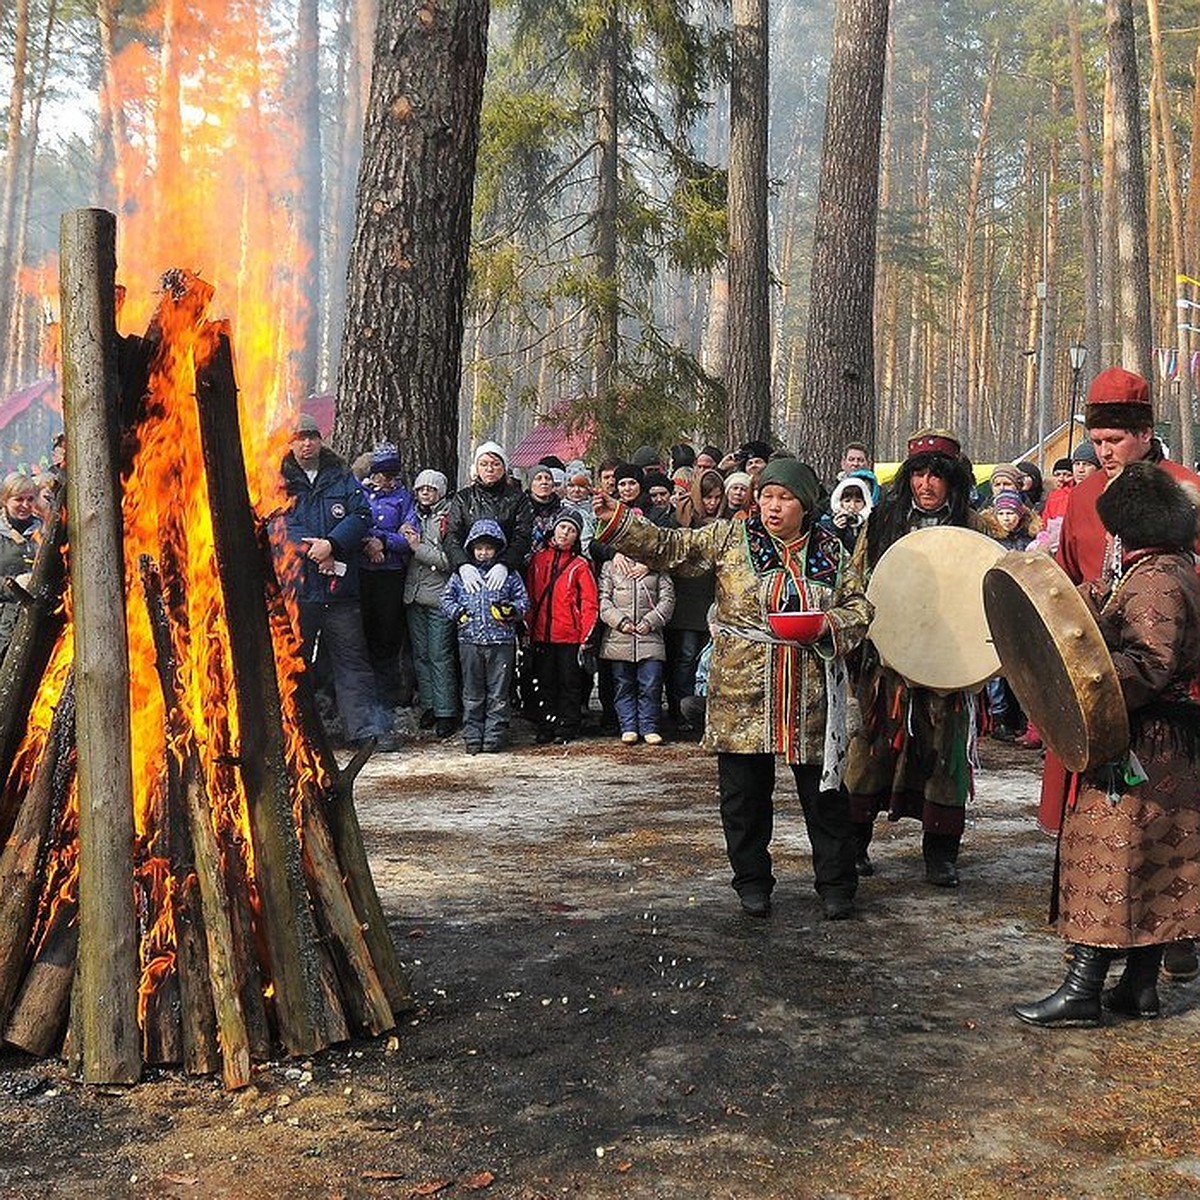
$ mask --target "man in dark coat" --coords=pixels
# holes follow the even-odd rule
[[[291,449],[280,467],[291,505],[285,515],[281,576],[296,600],[305,662],[314,665],[320,657],[332,674],[336,702],[348,742],[357,745],[370,738],[390,743],[390,732],[377,703],[375,681],[366,644],[359,599],[359,569],[362,545],[371,527],[371,508],[359,481],[339,457],[323,445],[320,429],[311,415],[301,413],[296,423]]]

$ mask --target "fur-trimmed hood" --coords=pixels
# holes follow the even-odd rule
[[[1120,538],[1126,550],[1160,546],[1191,549],[1197,538],[1197,509],[1195,493],[1175,480],[1165,471],[1148,461],[1129,463],[1097,499],[1096,510],[1106,529]]]

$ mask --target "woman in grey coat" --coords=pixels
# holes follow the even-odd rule
[[[435,727],[439,737],[448,737],[457,727],[457,654],[455,634],[451,623],[440,611],[442,597],[452,570],[443,546],[449,504],[445,499],[448,479],[439,471],[428,469],[419,472],[414,485],[417,525],[406,524],[401,531],[414,552],[405,583],[404,598],[423,728]]]

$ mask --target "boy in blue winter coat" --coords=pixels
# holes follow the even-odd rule
[[[507,542],[498,522],[486,517],[473,523],[463,546],[475,569],[465,579],[461,571],[451,577],[442,600],[442,612],[457,626],[463,689],[463,728],[465,748],[469,754],[501,751],[507,746],[510,715],[510,694],[515,662],[516,627],[528,609],[528,597],[519,573],[509,570],[498,560]]]

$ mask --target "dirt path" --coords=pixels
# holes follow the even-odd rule
[[[862,884],[858,917],[833,924],[819,920],[801,819],[788,780],[776,825],[776,912],[767,923],[742,917],[731,892],[716,813],[714,763],[692,746],[624,749],[610,741],[471,758],[445,745],[376,758],[359,779],[358,803],[384,905],[424,1009],[398,1035],[263,1069],[241,1095],[165,1072],[132,1091],[81,1089],[57,1065],[0,1055],[0,1195],[459,1197],[1155,1197],[1200,1195],[1200,986],[1164,988],[1166,1020],[1056,1033],[1027,1029],[1008,1014],[1010,1003],[1049,992],[1062,975],[1061,946],[1042,924],[1053,846],[1033,827],[1034,757],[988,744],[956,893],[924,884],[916,826],[880,826],[873,852],[880,873]]]

